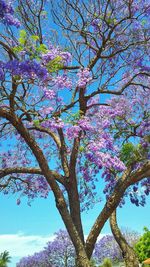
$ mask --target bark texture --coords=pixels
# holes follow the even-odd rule
[[[86,255],[86,254],[83,253],[82,255],[82,251],[77,257],[76,259],[76,263],[75,267],[90,267],[91,265],[89,260]]]
[[[139,267],[139,262],[135,253],[133,249],[128,243],[122,234],[118,226],[117,221],[116,210],[115,210],[110,217],[110,226],[115,239],[119,246],[122,252],[122,256],[123,256],[125,262],[125,266],[128,267]]]

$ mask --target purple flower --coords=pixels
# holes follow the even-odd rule
[[[80,69],[78,73],[77,74],[77,75],[79,79],[77,83],[77,86],[80,88],[85,87],[87,83],[91,80],[90,73],[89,69],[87,68],[83,68],[85,69]]]
[[[4,24],[12,26],[16,26],[17,28],[21,26],[21,24],[18,19],[14,17],[14,10],[11,4],[10,2],[9,4],[9,1],[0,0],[0,19]]]

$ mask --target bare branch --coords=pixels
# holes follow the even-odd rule
[[[0,169],[0,179],[8,175],[15,173],[18,174],[16,173],[25,174],[36,174],[43,175],[43,174],[40,168],[36,168],[32,167],[31,168],[25,167],[9,167],[11,168]],[[55,177],[56,180],[60,183],[64,185],[65,183],[64,177],[61,175],[60,175],[54,171],[51,171],[52,176]]]

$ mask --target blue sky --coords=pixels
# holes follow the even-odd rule
[[[58,213],[56,209],[53,197],[50,195],[48,199],[35,199],[30,208],[27,204],[26,199],[23,200],[21,205],[19,206],[16,205],[17,196],[6,196],[0,195],[0,209],[1,213],[0,226],[0,252],[7,250],[9,251],[12,258],[12,262],[7,266],[14,267],[16,262],[23,256],[31,255],[35,252],[40,251],[45,245],[48,241],[54,239],[54,233],[58,231],[61,228],[65,228]],[[147,200],[147,205],[143,208],[135,207],[128,201],[122,209],[118,208],[118,222],[121,227],[127,227],[133,230],[135,230],[141,233],[144,226],[150,227],[150,197]],[[82,214],[85,235],[87,235],[95,219],[102,207],[104,203],[103,201],[102,203],[98,204],[91,210],[87,214],[86,212]],[[107,222],[103,229],[102,234],[106,234],[111,232]]]

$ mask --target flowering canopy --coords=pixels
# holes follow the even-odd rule
[[[61,267],[59,266],[66,267],[74,267],[75,265],[75,252],[73,246],[69,237],[66,231],[62,230],[60,230],[55,234],[55,238],[54,240],[47,243],[47,245],[44,249],[44,250],[34,254],[33,256],[30,256],[22,258],[17,265],[17,267],[42,267],[40,266],[47,267]]]
[[[34,1],[26,0],[27,1],[17,0],[16,15],[11,4],[0,2],[1,14],[1,20],[4,30],[0,36],[0,42],[3,52],[0,63],[0,78],[1,82],[0,103],[0,132],[5,150],[0,152],[1,162],[0,176],[2,189],[5,194],[19,192],[17,203],[20,204],[21,196],[28,196],[29,202],[37,196],[46,197],[52,189],[56,200],[56,205],[64,221],[73,242],[76,247],[84,239],[80,211],[89,208],[100,199],[98,187],[102,177],[105,183],[104,191],[107,200],[102,213],[98,217],[87,240],[87,249],[90,258],[95,242],[103,225],[117,205],[123,206],[125,196],[129,196],[132,203],[143,206],[150,192],[149,163],[149,132],[150,128],[149,113],[149,68],[148,64],[149,46],[149,22],[148,17],[150,10],[149,1],[126,1],[120,0],[106,1],[89,1],[90,10],[87,3],[83,1],[78,2],[65,0],[58,4],[58,11],[53,2],[52,4],[54,19],[66,32],[68,48],[61,47],[52,43],[51,33],[47,29],[44,19],[47,15],[48,5],[47,1],[38,0],[35,6]],[[13,19],[15,15],[22,24],[19,33],[16,29],[12,32],[12,25],[19,26]],[[11,15],[11,19],[6,18],[7,13]],[[58,16],[61,8],[62,15]],[[3,34],[7,28],[7,35]]]
[[[8,25],[16,26],[17,28],[21,26],[21,25],[18,19],[14,17],[14,10],[11,4],[11,2],[2,0],[0,2],[0,21],[5,24]]]

